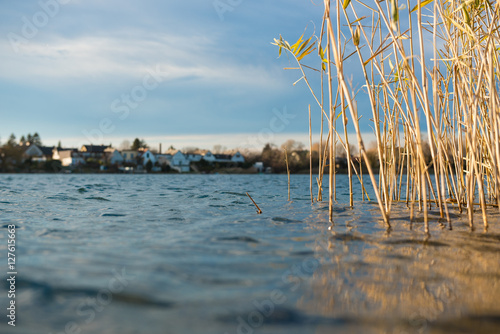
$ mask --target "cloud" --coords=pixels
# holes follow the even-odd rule
[[[47,40],[34,40],[21,47],[19,55],[11,51],[7,44],[0,45],[1,58],[0,67],[0,78],[15,82],[45,85],[48,81],[55,85],[79,82],[74,80],[98,79],[104,82],[108,81],[139,80],[150,70],[158,67],[168,74],[167,81],[187,78],[207,84],[239,85],[265,87],[270,88],[280,84],[265,66],[238,63],[217,51],[216,41],[202,36],[190,36],[189,38],[177,35],[159,34],[153,35],[149,32],[146,39],[140,33],[123,33],[107,36],[85,36],[74,38],[53,37]]]

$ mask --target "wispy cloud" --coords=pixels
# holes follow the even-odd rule
[[[204,37],[193,37],[187,38],[165,34],[150,36],[146,39],[132,34],[123,34],[109,37],[90,36],[73,39],[58,37],[43,41],[33,41],[22,47],[20,55],[9,51],[7,44],[0,45],[1,58],[0,67],[0,77],[8,80],[46,84],[48,80],[55,84],[60,81],[66,83],[75,79],[97,78],[106,81],[141,78],[147,70],[158,67],[168,74],[167,81],[188,78],[207,83],[228,84],[242,84],[248,86],[276,86],[279,82],[271,75],[269,70],[261,66],[240,64],[225,58],[215,52],[214,42]]]

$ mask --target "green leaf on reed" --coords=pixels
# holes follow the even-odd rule
[[[299,61],[309,54],[313,52],[316,48],[312,48],[314,47],[314,43],[312,43],[308,48],[299,55],[297,56],[297,60]]]
[[[362,16],[364,17],[361,17],[350,23],[352,25],[353,25],[358,22],[368,17],[366,16]]]
[[[319,54],[321,58],[322,62],[322,67],[323,71],[326,71],[326,65],[328,62],[328,61],[325,57],[324,51],[321,45],[319,45]]]
[[[355,46],[358,46],[360,41],[360,28],[358,25],[353,35],[353,42]]]
[[[464,21],[469,27],[471,22],[469,14],[464,5],[462,8],[462,11],[464,15]]]
[[[434,1],[435,0],[424,0],[426,1],[422,1],[420,6],[421,8]],[[412,12],[416,11],[418,8],[419,7],[418,4],[410,11]]]
[[[310,38],[303,42],[300,46],[299,48],[294,51],[294,54],[297,55],[308,45],[312,38],[312,35]]]
[[[299,47],[303,40],[303,38],[302,40],[304,34],[302,34],[299,38],[296,43],[292,45],[291,49],[294,54],[296,54],[296,51],[298,47]]]
[[[346,9],[351,1],[349,0],[344,0],[343,4],[343,8]]]
[[[338,112],[340,113],[335,117],[335,120],[339,120],[338,119],[342,114],[343,116],[343,111]],[[345,110],[347,108],[346,106]]]
[[[394,31],[398,30],[397,29],[397,24],[399,20],[399,10],[397,0],[391,0],[390,4],[391,12],[391,26]]]
[[[270,43],[273,45],[275,45],[279,47],[279,58],[281,55],[283,45],[282,42],[282,38],[280,34],[280,38],[279,40],[275,38],[274,39],[274,43]]]

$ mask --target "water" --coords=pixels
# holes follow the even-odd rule
[[[453,231],[446,229],[435,210],[431,210],[431,238],[423,234],[423,219],[418,215],[410,231],[409,212],[403,205],[395,206],[391,213],[393,228],[388,232],[374,203],[357,201],[354,210],[348,207],[348,187],[345,176],[337,176],[339,202],[334,209],[335,225],[329,224],[327,203],[310,204],[308,176],[292,175],[292,202],[287,202],[287,179],[283,175],[0,175],[0,223],[2,227],[0,250],[5,255],[7,248],[7,224],[16,224],[17,268],[16,294],[17,316],[16,328],[9,327],[3,314],[0,333],[337,333],[409,333],[500,332],[500,221],[497,209],[490,211],[490,231],[469,231],[466,217],[452,211]],[[260,216],[244,192],[249,192],[264,211]],[[8,303],[5,280],[0,297],[3,311]],[[2,256],[2,276],[6,274],[6,258]]]

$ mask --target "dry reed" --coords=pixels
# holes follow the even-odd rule
[[[285,161],[287,170],[287,175],[288,193],[288,201],[290,201],[291,200],[290,195],[290,174],[288,158],[288,154],[286,148],[284,148]]]
[[[480,207],[484,229],[488,227],[487,207],[494,204],[500,208],[500,102],[498,92],[500,85],[498,74],[500,70],[500,5],[497,1],[479,0],[459,1],[427,0],[403,4],[396,0],[380,1],[336,1],[324,0],[324,13],[320,36],[303,39],[303,35],[292,45],[281,37],[273,43],[293,56],[305,82],[321,111],[321,128],[319,150],[318,201],[322,200],[323,170],[328,160],[330,221],[333,221],[332,208],[336,198],[335,173],[336,143],[338,137],[346,152],[350,194],[349,203],[353,205],[352,179],[354,170],[364,188],[361,164],[358,174],[351,158],[347,123],[352,124],[356,135],[360,157],[368,173],[384,222],[390,227],[389,218],[393,202],[406,201],[412,218],[416,207],[423,212],[425,232],[429,233],[428,209],[434,205],[448,222],[450,229],[449,206],[467,211],[471,228],[474,228],[473,214],[475,207]],[[362,95],[371,109],[379,166],[372,166],[362,138],[357,97]],[[303,59],[316,49],[319,57],[319,72],[322,98],[318,99],[307,78]],[[354,95],[348,74],[363,80],[362,94]],[[326,117],[328,127],[327,144],[323,147],[323,121]],[[341,118],[344,138],[337,132],[336,119]],[[349,59],[349,73],[344,66]],[[355,57],[359,65],[353,65]],[[362,190],[362,198],[368,193]]]

